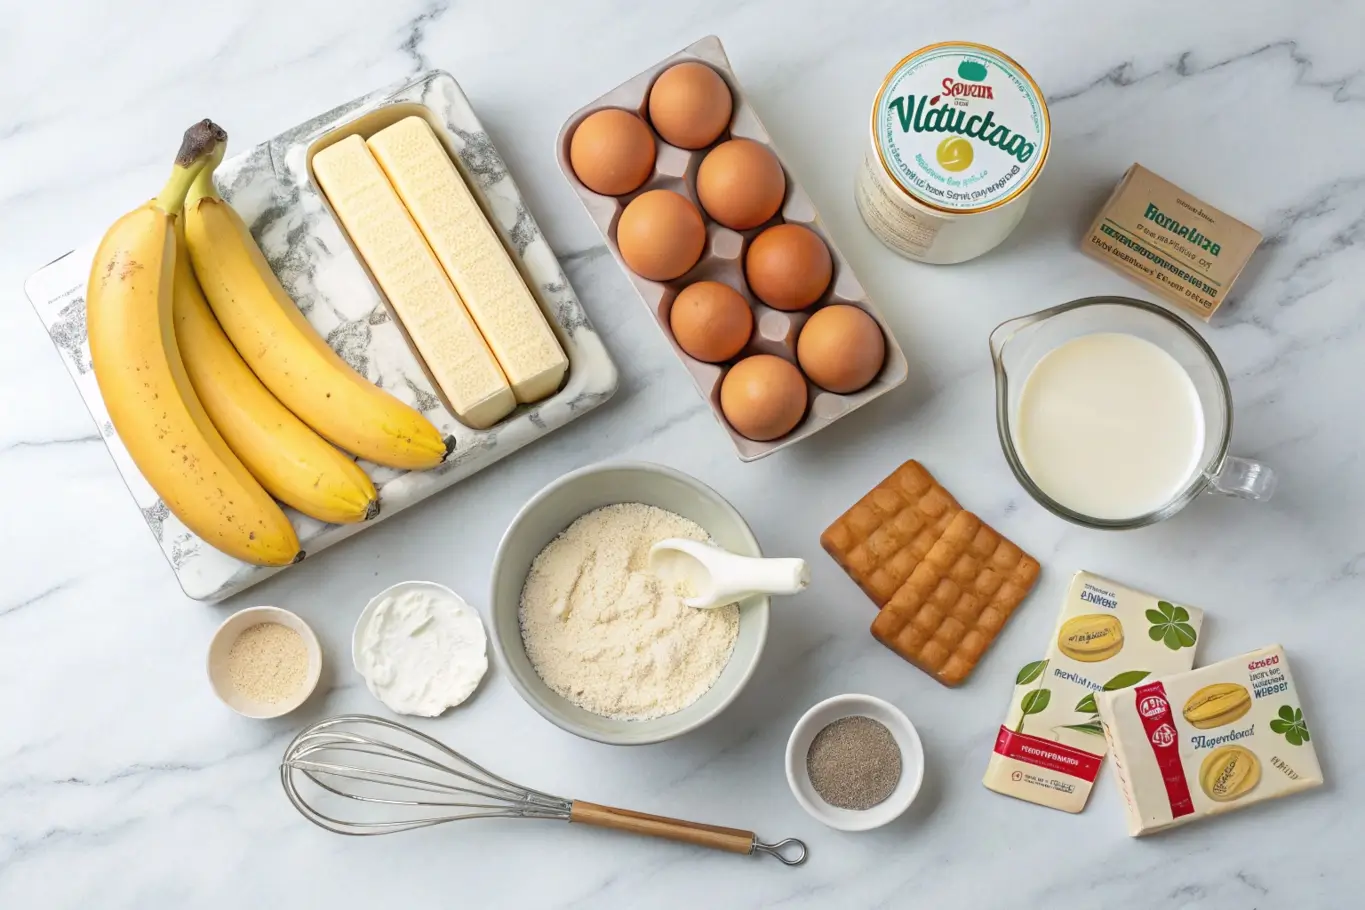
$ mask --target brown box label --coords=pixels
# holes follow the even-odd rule
[[[1202,201],[1136,163],[1126,173],[1097,216],[1082,244],[1083,251],[1143,284],[1161,296],[1188,309],[1207,320],[1228,295],[1233,284],[1261,240],[1261,233]]]

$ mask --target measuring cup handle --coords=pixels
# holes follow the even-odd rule
[[[1228,455],[1216,473],[1210,477],[1210,484],[1213,491],[1223,494],[1260,502],[1267,501],[1272,497],[1277,485],[1277,475],[1269,466],[1253,460]]]

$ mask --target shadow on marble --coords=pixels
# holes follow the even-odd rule
[[[933,391],[929,378],[913,357],[907,357],[910,376],[904,384],[843,417],[837,427],[812,436],[786,451],[788,460],[794,462],[793,467],[809,476],[816,476],[829,471],[831,465],[838,465],[851,459],[859,452],[873,446],[880,447],[892,439],[901,437],[920,409],[930,401]],[[901,461],[916,456],[908,445],[903,452]]]

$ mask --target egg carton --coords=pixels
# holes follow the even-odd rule
[[[617,260],[656,319],[743,461],[754,461],[797,442],[903,383],[908,375],[907,361],[889,326],[864,289],[830,235],[805,191],[793,178],[792,172],[739,85],[718,37],[708,36],[653,66],[571,114],[559,132],[557,152],[560,167]],[[774,354],[796,365],[796,339],[811,314],[829,304],[852,304],[869,314],[880,326],[887,346],[883,368],[870,385],[853,394],[835,394],[808,382],[808,407],[802,422],[784,436],[768,442],[751,441],[734,430],[725,418],[720,405],[720,384],[731,363],[755,353]],[[685,60],[705,63],[724,79],[733,96],[734,110],[729,128],[709,147],[692,151],[671,146],[656,135],[655,171],[637,191],[618,197],[600,195],[587,188],[575,175],[569,159],[569,145],[576,127],[590,114],[608,107],[637,112],[648,124],[647,99],[655,79],[668,68]],[[633,273],[623,260],[616,240],[618,220],[626,205],[638,195],[654,189],[674,190],[694,202],[706,221],[707,239],[701,260],[683,276],[668,282],[651,281]],[[731,138],[751,139],[771,149],[783,167],[787,191],[778,215],[756,228],[736,232],[707,217],[696,194],[696,172],[703,158],[714,145]],[[803,225],[818,234],[832,254],[833,273],[829,288],[815,304],[799,312],[780,311],[762,303],[748,290],[743,264],[749,243],[766,228],[783,222]],[[718,280],[742,293],[754,314],[754,331],[747,348],[726,364],[711,364],[687,356],[673,337],[668,321],[673,301],[684,287],[701,280]]]

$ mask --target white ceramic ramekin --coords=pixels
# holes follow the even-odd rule
[[[296,709],[312,694],[320,677],[322,662],[321,647],[312,629],[297,615],[287,610],[270,606],[259,606],[242,610],[229,616],[217,629],[211,641],[207,658],[207,672],[214,692],[221,701],[239,714],[253,719],[266,719],[282,716]],[[252,699],[233,688],[227,677],[227,657],[237,638],[247,629],[262,623],[276,623],[292,629],[301,636],[308,654],[308,664],[303,685],[289,697],[279,702],[263,702]]]
[[[869,695],[845,694],[822,701],[807,711],[797,723],[788,741],[785,758],[787,781],[798,803],[814,818],[832,828],[847,831],[864,831],[883,826],[900,816],[916,798],[923,780],[924,758],[922,745],[916,730],[904,713],[886,701]],[[835,807],[819,796],[812,783],[807,768],[807,754],[816,735],[833,722],[850,716],[864,716],[882,724],[890,731],[900,749],[902,762],[901,776],[894,790],[884,801],[866,810],[852,810]]]

